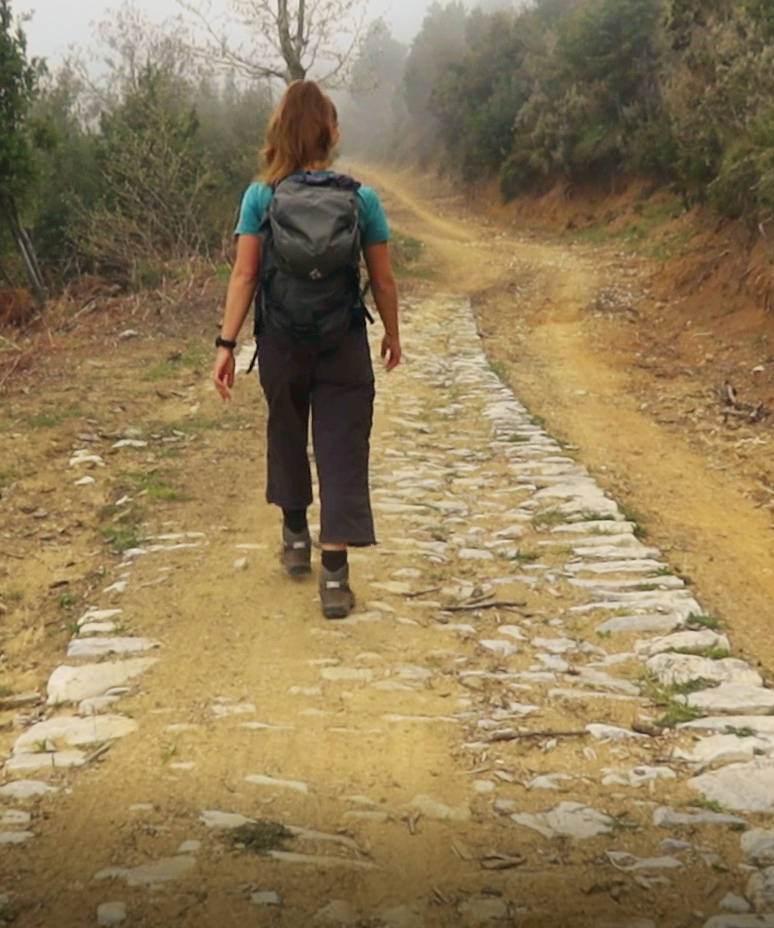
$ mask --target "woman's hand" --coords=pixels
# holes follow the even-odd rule
[[[235,370],[235,361],[233,353],[230,349],[223,347],[218,347],[216,354],[213,373],[213,381],[216,389],[224,401],[230,401],[232,397],[231,387],[233,389]]]
[[[385,334],[382,341],[381,350],[381,357],[386,360],[386,369],[388,372],[397,367],[401,359],[401,347],[399,335],[393,335]]]

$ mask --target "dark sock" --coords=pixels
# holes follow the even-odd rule
[[[323,549],[321,557],[323,567],[330,572],[335,572],[347,565],[347,550],[327,550]]]
[[[306,509],[292,510],[283,508],[283,517],[285,525],[292,533],[299,534],[308,529]]]

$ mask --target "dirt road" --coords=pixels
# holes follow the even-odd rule
[[[277,517],[261,502],[264,416],[256,382],[240,378],[235,406],[224,412],[207,382],[209,323],[202,313],[168,327],[142,315],[98,353],[81,344],[77,369],[12,395],[3,435],[4,578],[3,784],[0,788],[0,918],[20,926],[165,925],[558,926],[774,925],[717,913],[772,909],[773,834],[764,831],[774,810],[774,696],[743,649],[769,660],[765,645],[753,652],[766,616],[723,609],[723,624],[707,613],[746,583],[746,605],[764,602],[771,580],[765,519],[690,450],[664,437],[639,409],[621,373],[605,368],[588,345],[582,312],[602,284],[593,253],[448,215],[458,204],[411,198],[406,178],[377,177],[394,221],[424,242],[432,279],[414,280],[404,307],[405,365],[389,376],[378,370],[372,490],[381,546],[352,556],[358,611],[343,623],[321,619],[314,581],[292,584],[279,571]],[[608,493],[626,479],[649,536]],[[528,412],[499,378],[502,373],[528,401]],[[690,509],[690,484],[707,494]],[[23,693],[46,688],[45,705]],[[550,300],[550,319],[530,316]],[[743,515],[748,532],[737,534],[733,519]]]

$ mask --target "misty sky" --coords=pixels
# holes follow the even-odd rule
[[[32,0],[13,0],[12,9],[15,15],[33,13],[32,17],[24,26],[28,42],[28,55],[48,58],[53,65],[71,44],[88,45],[92,38],[91,23],[103,19],[110,10],[119,7],[121,0]],[[408,43],[418,31],[430,0],[370,0],[370,10],[373,16],[383,15],[397,38]],[[174,0],[134,0],[134,5],[144,11],[150,21],[160,22],[179,13],[180,9]]]

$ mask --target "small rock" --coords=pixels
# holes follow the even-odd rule
[[[114,878],[123,879],[129,886],[154,885],[176,880],[182,877],[195,866],[195,860],[189,856],[179,855],[173,857],[165,858],[133,868],[111,867],[106,868],[95,874],[94,879],[98,880]]]
[[[206,827],[222,829],[233,829],[246,824],[253,824],[254,820],[237,813],[230,813],[213,810],[207,810],[202,813],[200,818]]]
[[[746,888],[746,896],[750,901],[755,911],[760,912],[770,912],[774,906],[774,867],[769,867],[751,875]]]
[[[121,902],[107,902],[99,905],[97,909],[97,921],[100,926],[111,926],[121,924],[127,917],[127,908],[125,903]]]
[[[471,815],[469,808],[465,806],[452,807],[436,800],[429,796],[420,794],[414,797],[409,804],[409,808],[420,812],[428,818],[433,820],[464,822],[469,820]]]
[[[178,855],[198,853],[202,845],[201,841],[195,840],[188,840],[181,843],[177,851]]]
[[[160,647],[160,642],[154,640],[138,637],[117,637],[93,637],[81,639],[72,639],[68,646],[67,657],[71,659],[76,658],[98,658],[112,654],[126,654],[140,652]]]
[[[56,792],[57,788],[50,786],[42,781],[30,780],[18,780],[6,784],[0,787],[0,797],[18,800],[24,800],[44,795],[50,793]]]
[[[725,911],[737,914],[742,914],[749,913],[752,908],[749,902],[743,897],[729,892],[719,903],[720,907]]]
[[[653,811],[653,824],[660,827],[671,827],[705,825],[715,825],[737,827],[746,827],[747,824],[745,820],[737,816],[705,810],[701,810],[694,812],[682,813],[665,806],[660,806]]]
[[[511,815],[513,821],[537,831],[547,838],[553,838],[561,835],[578,838],[586,838],[610,832],[615,824],[606,814],[577,802],[563,802],[549,812],[534,814],[522,813]]]
[[[13,750],[14,755],[34,750],[49,739],[55,742],[61,741],[70,746],[79,746],[103,742],[126,736],[136,731],[139,725],[133,720],[119,715],[104,715],[86,719],[72,716],[57,717],[35,724],[21,735],[15,742]]]
[[[248,560],[246,557],[242,557],[235,560],[233,565],[235,570],[242,571],[246,569],[248,565]]]
[[[0,845],[17,845],[22,844],[34,836],[33,832],[27,831],[12,831],[8,832],[0,832]]]
[[[258,891],[251,893],[249,898],[250,902],[256,905],[278,907],[282,905],[282,899],[279,893],[275,891]]]
[[[29,813],[18,810],[6,810],[0,813],[0,826],[11,826],[9,827],[23,826],[29,824],[31,817]]]
[[[95,478],[89,475],[87,475],[82,477],[75,481],[74,486],[86,486],[95,484],[96,482]]]
[[[614,867],[625,872],[640,870],[674,869],[683,867],[682,862],[670,856],[647,858],[640,858],[627,852],[617,851],[607,851],[606,855]]]
[[[596,723],[589,723],[585,728],[595,739],[606,741],[619,741],[629,739],[641,739],[646,737],[630,730],[614,726]]]
[[[280,779],[265,775],[249,775],[244,778],[248,782],[256,785],[267,786],[299,792],[305,794],[309,792],[308,784],[300,781]]]
[[[711,918],[704,924],[703,928],[774,928],[774,915],[764,915],[741,914],[737,915],[719,915]]]

